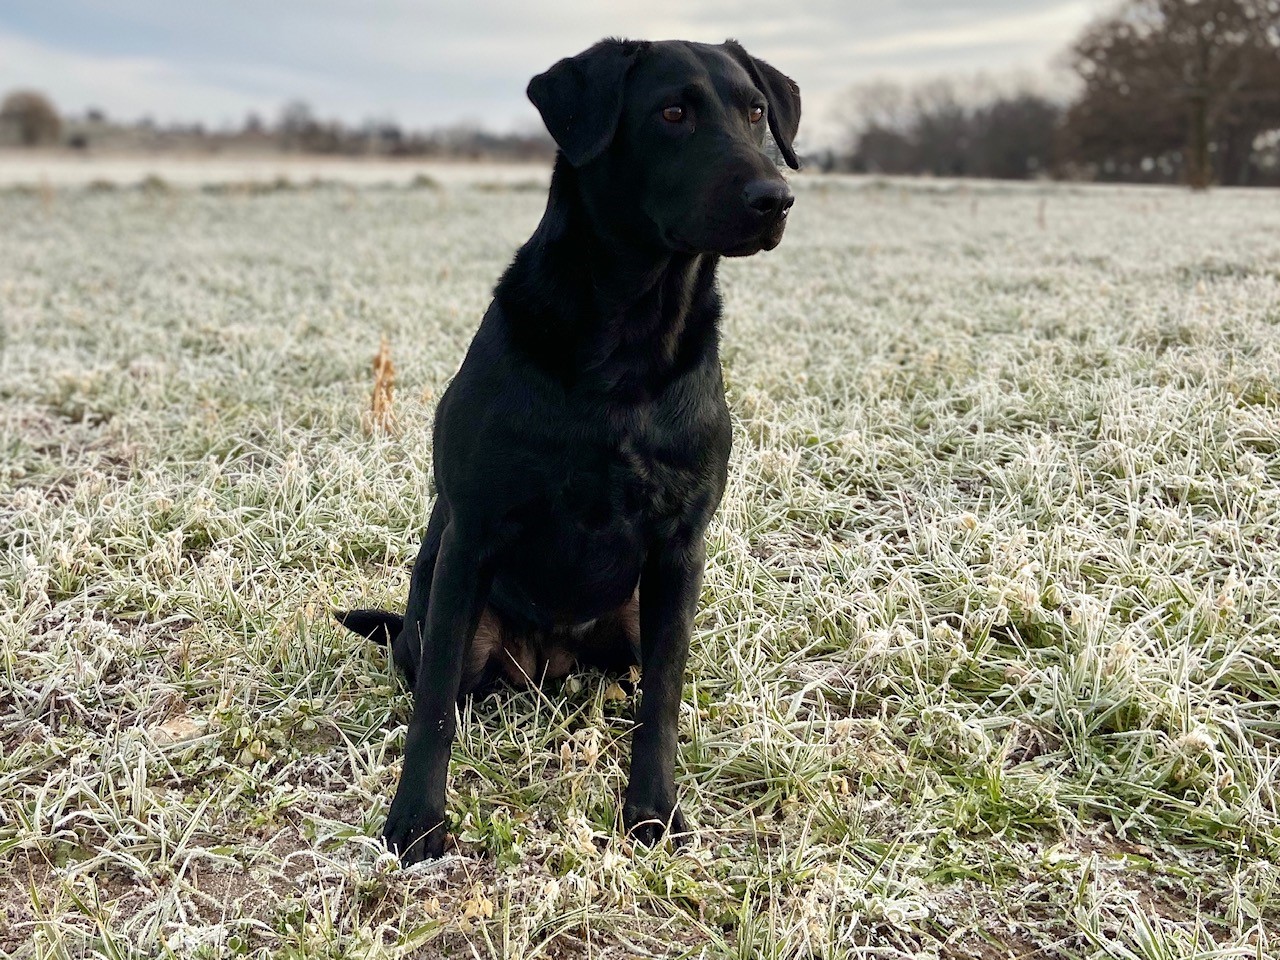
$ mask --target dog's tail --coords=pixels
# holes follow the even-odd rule
[[[356,609],[347,611],[333,611],[333,615],[337,621],[350,630],[370,640],[381,641],[389,646],[399,634],[403,626],[403,616],[386,611],[366,609]]]

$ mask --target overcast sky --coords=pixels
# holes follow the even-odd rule
[[[802,139],[819,146],[833,135],[832,117],[842,89],[874,77],[911,78],[946,73],[1031,71],[1052,85],[1049,63],[1108,0],[527,0],[216,0],[0,0],[0,93],[19,86],[43,89],[68,113],[98,106],[116,118],[199,121],[212,125],[239,125],[251,109],[273,120],[286,100],[304,98],[319,116],[357,123],[369,117],[392,118],[412,128],[474,122],[496,130],[530,128],[539,120],[522,93],[529,77],[606,35],[719,42],[731,36],[796,79],[805,99]]]

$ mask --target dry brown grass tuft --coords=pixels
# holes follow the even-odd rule
[[[371,407],[366,428],[371,432],[379,430],[388,433],[394,432],[397,424],[394,408],[395,367],[390,355],[387,338],[383,335],[378,352],[373,360],[374,385],[371,400]]]

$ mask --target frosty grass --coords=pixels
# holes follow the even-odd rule
[[[215,185],[63,186],[0,191],[0,953],[20,957],[970,958],[1105,957],[1168,960],[1277,956],[1280,920],[1280,198],[1269,193],[797,179],[798,204],[777,252],[723,264],[723,359],[736,439],[728,492],[714,525],[682,716],[677,781],[697,838],[681,849],[634,850],[618,833],[632,701],[611,679],[587,673],[546,694],[505,692],[464,708],[448,799],[458,843],[444,861],[401,872],[377,839],[398,773],[410,700],[380,649],[334,627],[329,607],[400,605],[428,509],[429,421],[510,256],[539,220],[545,176],[464,183]],[[371,361],[384,335],[397,372],[393,432],[370,430]]]

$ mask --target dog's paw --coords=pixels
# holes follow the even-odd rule
[[[665,835],[670,837],[672,843],[678,845],[686,839],[689,832],[683,815],[678,805],[672,805],[664,812],[659,810],[655,804],[636,803],[628,801],[624,806],[623,815],[624,828],[628,836],[639,843],[651,847],[657,845]]]
[[[425,860],[437,859],[443,855],[446,837],[445,819],[442,812],[405,802],[398,794],[393,803],[383,830],[383,840],[389,850],[399,856],[402,865],[406,867]]]

